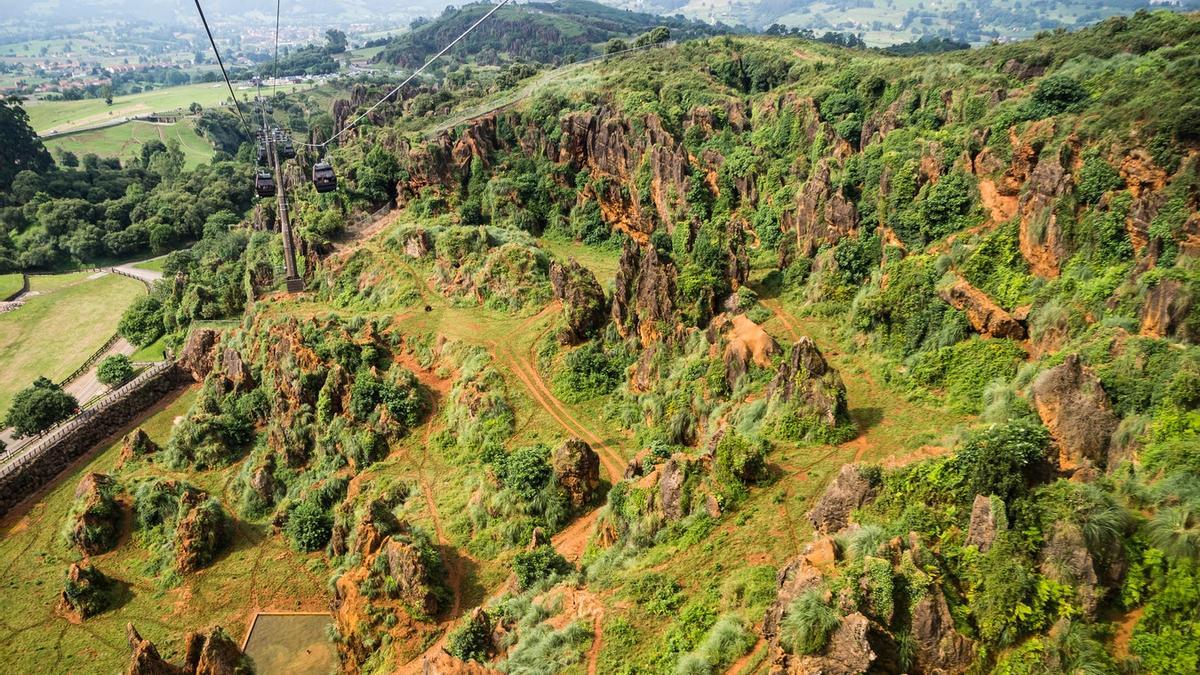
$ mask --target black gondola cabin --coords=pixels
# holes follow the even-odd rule
[[[312,181],[318,193],[326,193],[336,190],[337,185],[337,181],[335,173],[331,165],[327,162],[319,162],[313,166],[312,175]]]

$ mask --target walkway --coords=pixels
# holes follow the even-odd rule
[[[148,284],[152,284],[156,281],[163,279],[163,273],[159,271],[140,268],[135,266],[160,259],[158,258],[154,258],[147,260],[134,262],[116,266],[110,268],[113,272],[135,278]]]

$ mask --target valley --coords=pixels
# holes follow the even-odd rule
[[[0,315],[0,363],[10,375],[0,410],[39,439],[39,457],[0,466],[0,487],[21,496],[0,519],[1,654],[20,672],[281,672],[332,667],[347,673],[1190,673],[1198,666],[1200,557],[1197,444],[1200,427],[1200,69],[1200,14],[1148,11],[1011,43],[905,57],[791,34],[731,34],[679,20],[665,33],[621,12],[579,16],[586,3],[510,7],[469,46],[400,92],[384,79],[285,93],[254,113],[294,134],[296,158],[278,162],[290,228],[280,226],[281,199],[250,196],[257,145],[226,113],[210,115],[213,155],[77,133],[46,142],[82,155],[112,143],[122,162],[53,163],[34,132],[53,115],[5,103],[24,172],[2,172],[0,270],[68,269],[107,259],[141,260],[105,270],[32,277],[26,304]],[[96,392],[53,386],[118,331],[111,348],[154,375],[153,390],[74,417],[62,397],[81,405]],[[371,54],[410,69],[488,8],[452,9]],[[337,190],[319,192],[311,175],[318,158],[336,170]],[[83,447],[67,433],[89,419],[108,437]],[[496,26],[518,26],[541,43],[511,43]]]

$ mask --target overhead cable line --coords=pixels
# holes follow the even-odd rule
[[[502,0],[494,7],[422,65],[373,105],[353,120],[336,134],[322,143],[312,144],[305,143],[300,145],[312,148],[322,148],[333,142],[352,128],[424,71],[476,28],[512,0]]]
[[[224,79],[230,93],[237,114],[244,128],[248,135],[253,136],[253,133],[242,112],[224,64],[204,14],[199,0],[195,0],[195,5],[198,11]]]
[[[278,66],[279,44],[280,18],[280,6],[281,0],[276,0],[276,18],[274,44],[273,82],[272,83],[272,99],[276,94],[276,90],[278,79]]]

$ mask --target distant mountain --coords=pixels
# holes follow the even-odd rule
[[[763,28],[779,23],[789,27],[812,30],[819,34],[828,31],[862,34],[871,46],[885,46],[915,40],[923,36],[944,36],[975,43],[1030,37],[1038,31],[1059,28],[1081,28],[1116,14],[1130,14],[1140,9],[1157,8],[1200,9],[1200,0],[1096,0],[1085,3],[1061,0],[964,0],[960,2],[942,2],[915,0],[604,0],[607,4],[636,11],[683,16],[694,19]]]
[[[515,59],[554,64],[569,62],[597,54],[601,45],[614,38],[633,39],[659,26],[668,27],[672,39],[685,39],[731,32],[731,28],[688,19],[623,10],[588,0],[560,0],[556,2],[532,2],[505,6],[454,49],[453,55],[484,64],[493,64]],[[409,67],[418,65],[460,34],[493,7],[494,3],[482,2],[457,8],[448,8],[436,20],[415,23],[412,30],[395,38],[377,57],[378,61]]]

